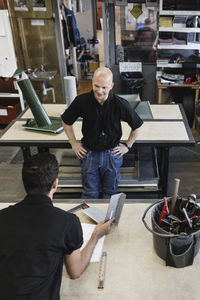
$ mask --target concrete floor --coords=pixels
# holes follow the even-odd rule
[[[19,201],[25,197],[26,193],[23,186],[21,174],[22,168],[22,161],[20,160],[21,161],[15,163],[11,163],[18,153],[20,149],[19,147],[0,147],[0,183],[1,181],[0,188],[0,202],[14,202]],[[58,149],[51,149],[51,153],[55,154],[59,163],[61,158],[62,151]]]
[[[1,181],[0,188],[0,202],[12,202],[23,198],[25,194],[21,178],[21,164],[12,164],[10,163],[11,161],[15,156],[19,150],[19,147],[0,147],[0,183]]]

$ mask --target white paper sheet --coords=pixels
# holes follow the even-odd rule
[[[83,231],[83,234],[84,242],[81,248],[81,249],[84,248],[86,244],[90,238],[93,231],[96,225],[93,224],[81,223]],[[99,262],[101,257],[105,236],[103,236],[98,242],[95,248],[92,256],[90,262]]]

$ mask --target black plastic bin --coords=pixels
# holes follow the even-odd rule
[[[166,265],[172,266],[178,268],[186,267],[193,264],[194,258],[198,252],[200,247],[200,229],[190,234],[183,233],[175,235],[168,232],[162,229],[158,224],[163,206],[165,201],[159,200],[150,205],[145,211],[142,220],[145,226],[153,235],[153,243],[155,251],[160,258],[166,261]],[[152,211],[151,216],[152,229],[148,226],[145,220],[146,215],[152,206],[155,206]],[[170,205],[172,199],[168,198],[168,204]]]
[[[144,84],[144,80],[143,76],[141,72],[121,72],[122,90],[123,93],[126,94],[139,94],[142,101],[142,92]]]

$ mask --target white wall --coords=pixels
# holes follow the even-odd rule
[[[5,77],[12,77],[17,68],[16,59],[13,41],[11,29],[8,12],[7,10],[0,10],[0,76]]]

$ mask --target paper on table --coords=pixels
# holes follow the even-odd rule
[[[84,242],[81,248],[81,249],[85,247],[86,244],[90,238],[93,231],[96,225],[93,224],[81,223],[83,231],[83,234]],[[99,262],[102,253],[103,245],[105,237],[104,235],[103,237],[99,239],[97,245],[96,245],[92,256],[90,260],[90,262]]]

